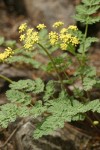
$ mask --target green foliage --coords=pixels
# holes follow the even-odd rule
[[[79,75],[83,75],[85,77],[95,77],[96,75],[96,68],[92,66],[81,66],[76,70],[75,75],[75,76]]]
[[[5,37],[0,36],[0,45],[2,45],[3,44],[5,39],[3,38]]]
[[[93,6],[96,5],[100,3],[100,0],[82,0],[82,2],[87,6],[91,6],[89,5]]]
[[[88,8],[88,5],[87,7],[84,2],[84,5],[80,5],[76,7],[76,11],[80,13],[81,14],[87,15],[91,15],[95,13],[100,7],[99,5],[90,7]],[[87,12],[87,8],[89,10]],[[90,6],[90,5],[89,4],[89,6]]]
[[[26,117],[30,116],[30,109],[27,107],[23,105],[24,106],[19,106],[17,109],[17,116],[20,117]]]
[[[12,81],[5,77],[1,75],[0,76],[10,82],[9,89],[6,93],[8,103],[0,106],[0,127],[6,128],[10,123],[15,121],[19,117],[25,117],[29,116],[35,118],[40,116],[41,120],[39,124],[38,123],[36,129],[34,132],[34,138],[38,138],[44,135],[51,134],[53,131],[64,127],[65,122],[78,121],[83,121],[87,118],[88,112],[96,113],[100,113],[100,99],[95,99],[91,100],[91,95],[89,95],[94,87],[100,88],[100,81],[98,77],[96,77],[96,71],[95,67],[89,65],[88,55],[88,51],[92,43],[99,41],[94,37],[87,37],[88,25],[100,21],[100,17],[94,17],[94,14],[99,10],[100,6],[100,0],[82,0],[82,4],[76,7],[76,14],[74,18],[82,23],[86,24],[85,34],[78,30],[76,26],[70,26],[67,28],[60,28],[55,31],[50,33],[45,29],[35,32],[31,29],[27,30],[26,23],[20,27],[20,31],[24,33],[24,30],[26,30],[25,34],[21,35],[20,39],[27,44],[21,48],[15,49],[13,57],[7,58],[6,62],[10,64],[15,63],[13,64],[20,63],[18,64],[24,63],[28,64],[32,67],[36,69],[42,69],[42,70],[50,73],[57,72],[58,78],[51,76],[47,83],[38,78],[34,80],[30,79],[16,81]],[[4,37],[0,37],[0,45],[5,46],[9,46],[13,48],[16,46],[16,42],[11,40],[5,40]],[[48,61],[46,65],[41,63],[40,60],[36,59],[38,55],[48,56],[50,60]],[[68,50],[63,53],[57,53],[57,55],[52,55],[57,49]],[[0,55],[2,59],[6,53],[9,57],[9,48],[7,52]],[[81,84],[78,88],[77,86],[77,82]],[[30,48],[28,50],[25,49],[25,46]],[[30,35],[27,39],[27,42],[25,36],[27,36]],[[76,60],[72,59],[71,54]],[[97,120],[98,125],[100,120]],[[57,25],[59,28],[59,21]],[[32,36],[36,34],[36,37]],[[35,102],[33,100],[35,96]],[[72,72],[69,70],[72,69]],[[93,117],[95,118],[95,114]]]
[[[42,105],[41,101],[36,102],[35,106],[31,105],[32,95],[31,97],[30,92],[37,94],[43,92],[44,90],[44,84],[42,80],[38,78],[38,79],[34,80],[36,81],[32,80],[28,79],[29,80],[21,80],[17,82],[12,82],[12,84],[10,84],[10,88],[12,88],[6,92],[7,99],[9,100],[9,103],[4,105],[0,107],[0,126],[4,127],[6,128],[10,122],[11,122],[15,121],[17,117],[22,117],[31,116],[36,117],[40,115],[45,111],[47,107]],[[29,106],[30,104],[30,108]]]
[[[14,56],[10,58],[9,57],[7,61],[9,61],[7,62],[11,64],[12,63],[23,63],[27,64],[32,65],[32,67],[37,69],[40,68],[41,64],[40,62],[34,59],[34,57],[35,57],[37,53],[35,52],[29,52],[22,50],[24,49],[20,50],[18,50],[20,49],[16,50],[16,52]]]
[[[8,47],[14,47],[16,45],[16,41],[14,40],[9,40],[5,41],[5,46]]]
[[[100,21],[100,17],[99,16],[97,17],[92,16],[93,14],[97,12],[97,11],[100,7],[100,1],[99,0],[95,1],[91,0],[83,0],[82,3],[83,4],[78,5],[76,8],[76,15],[74,17],[76,20],[82,22],[80,23],[88,24],[92,24]]]
[[[8,90],[6,93],[7,99],[13,103],[15,102],[20,104],[20,103],[24,105],[29,105],[31,102],[31,96],[24,92],[22,92],[17,90],[11,89],[13,90]]]
[[[44,94],[43,100],[46,101],[50,99],[53,95],[55,92],[56,91],[54,82],[52,80],[48,82],[45,89]]]
[[[6,104],[2,106],[0,106],[0,126],[3,126],[1,127],[6,128],[8,126],[9,122],[12,122],[16,120],[17,116],[17,108],[16,104],[11,103],[13,104],[9,103],[7,104]]]
[[[76,88],[74,88],[73,93],[76,98],[83,97],[84,94],[82,89]]]
[[[38,101],[39,102],[36,102],[35,106],[29,107],[28,107],[24,105],[18,105],[18,104],[13,102],[13,103],[4,104],[3,106],[0,106],[0,126],[4,128],[6,128],[9,124],[9,123],[13,122],[19,117],[26,117],[30,116],[34,118],[38,117],[39,116],[44,112],[45,112],[47,108],[46,106],[42,106],[42,103]]]
[[[37,94],[44,91],[44,85],[43,81],[39,78],[35,80],[35,88],[33,92],[33,93]]]
[[[76,100],[74,98],[70,100],[70,98],[63,92],[62,92],[57,99],[55,99],[48,101],[48,103],[44,105],[50,106],[49,107],[47,111],[50,115],[43,120],[42,123],[38,124],[38,125],[35,131],[34,132],[34,138],[39,138],[44,135],[47,135],[51,133],[55,130],[59,128],[63,128],[64,127],[64,123],[67,122],[75,121],[80,120],[84,120],[85,118],[84,113],[85,113],[91,110],[91,111],[96,112],[94,111],[99,112],[100,110],[100,100],[96,100],[83,104]],[[73,101],[73,103],[70,102]]]
[[[86,91],[90,90],[95,86],[97,82],[96,75],[96,71],[95,67],[91,66],[82,66],[79,68],[78,69],[75,74],[75,76],[81,76],[79,75],[83,76],[83,89]]]
[[[16,45],[16,41],[14,40],[7,40],[2,36],[0,36],[0,47],[2,45],[3,46],[10,47],[14,47]]]
[[[17,82],[12,82],[12,84],[10,84],[10,88],[12,88],[14,90],[20,90],[26,92],[30,92],[38,94],[39,93],[44,91],[44,85],[43,81],[39,78],[35,79],[37,80],[26,79],[28,80],[21,80]]]
[[[96,80],[92,78],[85,77],[83,81],[83,87],[85,91],[87,91],[93,88],[93,87],[96,83]]]
[[[71,66],[72,62],[71,58],[65,53],[66,54],[61,54],[61,55],[54,58],[53,60],[55,64],[59,70],[59,72],[63,72],[64,71],[70,66]],[[45,69],[46,71],[51,72],[55,70],[55,69],[51,61],[47,64],[47,65]]]
[[[40,101],[36,102],[35,106],[30,109],[30,116],[31,114],[33,118],[37,118],[39,116],[43,113],[46,112],[47,108],[47,106],[43,106],[41,101],[39,100]]]
[[[92,43],[97,42],[98,42],[98,39],[94,37],[88,37],[88,39],[87,37],[84,45],[82,40],[82,42],[78,50],[79,53],[83,53],[83,44],[84,46],[84,52],[87,52],[89,49]]]

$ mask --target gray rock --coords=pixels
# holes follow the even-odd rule
[[[47,136],[43,136],[43,137],[38,139],[38,140],[33,139],[33,137],[32,137],[35,126],[31,122],[27,122],[22,126],[21,127],[17,132],[14,139],[16,150],[79,150],[81,145],[82,150],[85,150],[87,144],[90,139],[90,137],[84,134],[81,134],[74,129],[69,126],[66,126],[64,129],[53,132],[53,134]]]
[[[51,27],[51,25],[55,22],[61,20],[59,21],[64,21],[66,25],[72,24],[76,22],[75,21],[72,17],[73,14],[74,16],[75,10],[75,6],[74,8],[73,0],[45,0],[24,0],[25,6],[27,10],[28,15],[33,19],[33,24],[36,25],[40,23],[44,23],[50,27]]]

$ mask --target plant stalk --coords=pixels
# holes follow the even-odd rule
[[[85,50],[85,43],[87,35],[88,28],[88,24],[86,24],[84,37],[83,44],[83,53],[82,54],[83,58],[83,62],[84,64],[84,60]]]
[[[62,89],[64,90],[65,89],[64,86],[63,82],[59,74],[59,71],[55,64],[53,59],[51,55],[50,55],[48,51],[44,46],[39,43],[38,44],[45,52],[51,61],[54,67],[56,72],[61,84]]]
[[[7,77],[3,75],[0,74],[0,78],[1,78],[9,82],[10,83],[14,82],[13,81]]]

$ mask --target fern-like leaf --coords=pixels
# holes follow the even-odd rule
[[[34,68],[38,69],[41,65],[41,63],[37,61],[32,58],[27,58],[24,56],[14,56],[10,58],[9,57],[8,61],[11,65],[11,63],[19,62],[32,65]]]
[[[53,81],[52,80],[47,83],[44,95],[43,100],[46,101],[50,99],[52,97],[56,90],[55,89],[55,85]]]
[[[30,115],[34,118],[38,117],[39,116],[47,110],[47,106],[43,106],[41,101],[37,101],[39,102],[36,102],[34,106],[30,109]]]
[[[93,1],[95,0],[83,0],[82,3],[83,4],[78,5],[76,8],[76,15],[74,17],[76,20],[82,22],[80,23],[88,24],[92,24],[100,21],[100,17],[99,16],[93,17],[92,15],[97,12],[97,11],[100,7],[100,1],[99,0]]]
[[[9,104],[6,104],[2,106],[0,106],[0,111],[1,109],[0,114],[0,126],[3,126],[1,127],[6,128],[8,126],[9,122],[14,122],[16,120],[17,116],[17,105],[16,104],[12,104],[8,103]]]
[[[15,90],[11,89],[13,90],[8,90],[6,93],[7,99],[13,103],[21,104],[25,105],[29,105],[31,102],[31,98],[32,100],[31,96],[26,93],[21,91]]]
[[[85,91],[87,91],[93,88],[93,87],[96,83],[96,80],[92,78],[85,77],[83,80],[83,87]]]
[[[84,44],[81,44],[78,50],[79,53],[83,53],[83,46],[84,48],[84,52],[87,52],[89,48],[91,45],[91,43],[98,42],[98,39],[94,37],[90,37],[86,38],[86,40],[84,46],[82,45]]]
[[[26,92],[32,92],[36,94],[41,93],[39,92],[43,92],[44,88],[44,84],[42,80],[39,78],[35,79],[37,80],[26,79],[28,80],[21,80],[17,82],[12,82],[12,84],[10,84],[10,88],[14,89],[15,90],[22,90]]]
[[[82,2],[87,6],[91,6],[89,5],[93,6],[96,5],[100,3],[100,0],[82,0]]]

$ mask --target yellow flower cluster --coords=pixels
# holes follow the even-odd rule
[[[28,24],[24,23],[20,25],[22,26],[19,27],[19,33],[20,33],[24,32],[27,28],[27,25]]]
[[[28,49],[33,47],[35,43],[38,43],[39,37],[38,36],[38,32],[28,29],[26,32],[26,37],[24,41],[25,42],[24,47],[24,48]]]
[[[5,52],[0,54],[0,61],[4,61],[5,60],[9,57],[11,57],[13,53],[14,53],[10,47],[9,47],[5,49]]]
[[[60,21],[56,22],[53,24],[53,27],[57,28],[63,25],[64,25],[64,23]]]
[[[62,34],[66,33],[67,32],[67,28],[62,28],[60,32]]]
[[[72,33],[79,29],[77,27],[77,26],[72,25],[67,28],[62,28],[59,33],[58,33],[54,31],[55,32],[51,31],[49,34],[49,39],[52,46],[58,44],[60,44],[60,48],[63,50],[66,50],[69,44],[74,45],[72,46],[77,46],[79,43],[79,39]],[[58,26],[65,24],[61,22],[57,22],[53,24],[53,27],[60,27]]]
[[[39,30],[46,28],[47,27],[43,24],[39,24],[36,28]]]
[[[24,47],[25,49],[29,49],[33,47],[35,43],[38,43],[39,39],[38,32],[35,31],[34,28],[25,29],[27,28],[26,24],[23,24],[19,27],[20,31],[19,29],[20,34],[21,32],[25,32],[24,33],[20,35],[20,41],[23,41],[24,43]]]
[[[66,50],[68,44],[72,44],[73,46],[77,46],[79,43],[79,39],[75,36],[74,36],[69,33],[64,33],[60,32],[59,37],[61,41],[60,47],[62,50]],[[66,45],[66,46],[65,47],[65,45]]]
[[[61,34],[63,33],[59,34],[59,37],[61,40],[62,41],[65,43],[65,42],[69,43],[71,38],[71,34],[67,33],[68,34]]]
[[[76,30],[78,30],[77,26],[72,25],[67,28],[61,28],[59,32],[53,31],[50,32],[48,36],[49,38],[50,43],[53,47],[55,45],[60,45],[60,47],[62,50],[66,50],[69,45],[70,44],[74,46],[77,46],[79,44],[79,40],[77,36],[75,36],[76,32]],[[28,28],[26,23],[22,24],[19,28],[19,32],[21,33],[20,37],[20,41],[23,41],[24,45],[24,48],[29,49],[33,47],[35,45],[33,44],[38,44],[40,41],[38,32],[33,29],[35,28]],[[54,27],[56,28],[61,26],[65,24],[64,23],[60,21],[56,22],[53,24],[53,28]],[[39,24],[36,28],[39,30],[46,28],[47,27],[43,24]]]
[[[58,33],[56,32],[51,31],[49,34],[49,38],[51,45],[53,45],[57,44],[58,38]]]
[[[71,44],[77,46],[79,43],[79,39],[76,37],[71,37],[71,38],[70,42],[73,43]]]
[[[67,28],[73,30],[78,30],[77,26],[71,25]]]
[[[61,43],[60,46],[61,50],[66,50],[68,46],[66,43]]]

